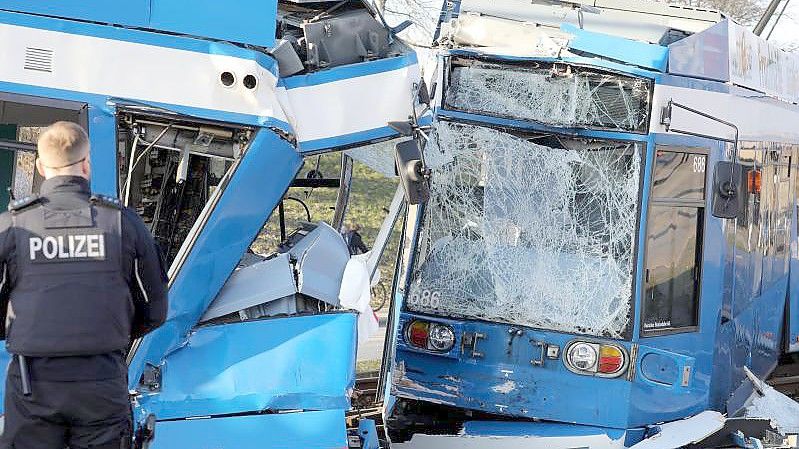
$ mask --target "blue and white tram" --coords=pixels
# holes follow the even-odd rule
[[[196,447],[290,447],[341,448],[348,445],[344,418],[354,380],[356,314],[328,304],[321,313],[288,311],[281,318],[203,321],[203,317],[274,209],[284,210],[280,204],[307,156],[389,138],[395,134],[386,123],[407,118],[412,109],[412,88],[419,78],[415,54],[393,37],[393,31],[363,2],[305,2],[253,0],[184,2],[169,0],[32,2],[5,0],[0,1],[0,178],[2,207],[7,203],[6,188],[19,198],[36,192],[41,181],[33,171],[36,135],[41,128],[57,120],[75,121],[87,129],[92,145],[93,191],[119,197],[138,211],[150,226],[170,265],[170,305],[167,323],[131,348],[129,376],[138,427],[155,417],[155,448]],[[303,179],[304,187],[314,187],[315,179]]]
[[[656,4],[645,14],[638,9],[636,26],[621,26],[627,18],[606,1],[598,11],[585,11],[579,6],[463,1],[442,26],[437,76],[432,83],[434,123],[421,158],[429,174],[429,185],[409,184],[429,199],[409,208],[395,323],[395,346],[388,380],[386,424],[395,447],[477,447],[618,448],[631,446],[658,432],[657,424],[699,415],[700,419],[738,414],[753,390],[744,369],[764,380],[781,363],[795,362],[799,344],[797,209],[799,141],[799,58],[780,51],[727,19]],[[541,13],[541,8],[557,9],[581,26],[550,24],[555,13]],[[682,13],[683,29],[675,25]]]

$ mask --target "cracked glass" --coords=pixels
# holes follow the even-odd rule
[[[453,63],[445,103],[447,108],[467,112],[514,119],[531,121],[567,127],[585,127],[646,133],[649,118],[651,82],[643,78],[636,78],[577,66],[536,63],[527,65],[504,63],[496,63],[465,59],[455,59]]]
[[[438,121],[424,154],[432,171],[430,201],[425,205],[406,306],[410,311],[451,317],[485,320],[573,333],[623,338],[630,322],[635,237],[638,208],[641,149],[636,143],[601,140],[572,139],[553,135],[520,135],[493,128]]]

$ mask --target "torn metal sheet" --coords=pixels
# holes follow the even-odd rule
[[[621,337],[628,327],[632,290],[633,252],[640,180],[640,149],[637,143],[602,141],[552,140],[553,148],[492,128],[438,122],[432,145],[426,149],[428,163],[433,169],[430,200],[426,207],[420,239],[420,253],[413,271],[407,306],[410,311],[515,324],[566,332]]]
[[[672,449],[677,448],[701,441],[724,427],[725,418],[720,412],[708,410],[686,419],[677,421],[670,422],[660,425],[660,432],[632,446],[631,449]]]
[[[298,292],[323,301],[334,306],[339,304],[339,295],[341,283],[345,268],[350,258],[349,250],[341,235],[335,230],[324,222],[319,222],[316,228],[307,235],[295,246],[288,253],[298,261],[297,268],[298,275],[297,279],[298,287]]]
[[[756,382],[755,389],[757,391],[746,408],[744,413],[747,418],[761,418],[770,419],[772,423],[778,430],[784,434],[799,434],[799,402],[798,402],[783,394],[758,379],[749,370],[748,377],[754,382]]]
[[[239,269],[233,273],[221,291],[201,319],[202,323],[219,317],[255,306],[269,303],[296,293],[296,286],[293,271],[288,254],[280,254],[273,258]],[[294,307],[281,310],[282,313],[296,313],[296,303]]]
[[[340,304],[342,288],[346,285],[346,269],[351,263],[350,255],[341,235],[324,222],[319,222],[314,229],[301,239],[289,252],[250,264],[236,270],[227,281],[223,289],[201,319],[203,323],[238,312],[241,320],[319,311],[317,302],[309,309],[303,298],[316,299],[334,307],[339,306],[365,312],[361,308],[352,306],[357,300],[350,300],[350,305]],[[367,281],[365,293],[359,291],[356,296],[364,295],[368,310],[370,290]],[[357,276],[349,282],[357,282]]]
[[[162,419],[229,414],[258,411],[349,409],[349,393],[354,384],[356,330],[354,313],[333,313],[317,315],[270,319],[203,327],[192,333],[186,346],[168,356],[162,370],[161,393],[142,396],[139,400],[144,409]]]
[[[206,209],[209,214],[202,227],[195,226],[192,246],[184,246],[179,258],[184,262],[174,265],[171,274],[170,298],[181,298],[181,301],[171,301],[167,321],[160,327],[141,339],[129,364],[129,389],[136,389],[143,373],[148,365],[160,365],[165,355],[185,345],[187,336],[222,288],[264,223],[283,195],[301,164],[301,159],[292,146],[273,132],[261,131],[256,136],[247,152],[247,159],[233,171],[224,190],[218,190],[218,199],[213,209]]]
[[[569,127],[591,127],[614,130],[645,132],[648,124],[651,85],[648,80],[571,66],[523,65],[465,61],[463,66],[453,66],[445,99],[445,107],[461,111]]]

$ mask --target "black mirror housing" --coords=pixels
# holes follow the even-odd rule
[[[416,140],[408,140],[396,144],[395,149],[395,167],[404,191],[406,199],[409,204],[418,204],[426,202],[429,198],[429,188],[423,167],[421,151]]]
[[[736,162],[720,161],[715,165],[714,172],[712,198],[712,215],[717,218],[732,219],[737,218],[744,206],[745,190],[745,185],[743,175],[744,171],[742,165]]]
[[[418,103],[429,106],[431,102],[430,92],[426,83],[423,79],[420,82],[418,89]]]

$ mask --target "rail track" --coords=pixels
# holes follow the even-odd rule
[[[798,401],[799,401],[799,361],[795,361],[792,363],[784,363],[778,366],[766,382],[778,391]]]

